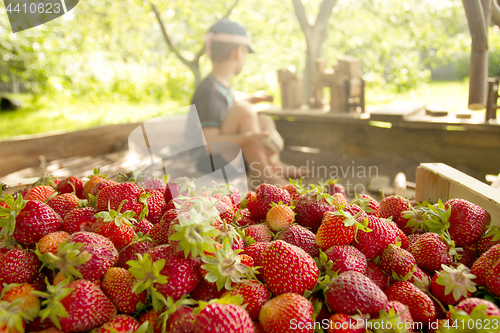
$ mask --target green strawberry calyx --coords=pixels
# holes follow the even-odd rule
[[[496,242],[500,240],[500,227],[498,226],[493,226],[487,230],[482,237],[483,238],[487,238],[492,237],[491,242]]]
[[[215,218],[203,218],[202,214],[193,209],[187,214],[180,214],[178,217],[179,224],[172,225],[175,232],[169,239],[170,240],[179,242],[177,249],[177,251],[183,251],[186,258],[190,255],[195,258],[206,252],[210,253],[214,253],[215,238],[220,234],[220,231],[213,226]]]
[[[473,293],[477,290],[475,281],[473,281],[476,277],[475,275],[470,273],[470,269],[461,263],[457,268],[450,267],[443,264],[441,266],[443,270],[436,273],[439,277],[437,278],[436,283],[440,285],[445,287],[444,295],[452,294],[456,302],[462,297],[468,297],[468,293]]]
[[[373,213],[374,211],[370,204],[370,198],[366,197],[362,197],[355,194],[355,198],[351,201],[351,204],[355,204],[359,206],[361,208],[367,213]]]
[[[318,278],[318,282],[312,290],[305,290],[304,297],[308,298],[319,291],[326,291],[329,287],[333,279],[338,276],[338,271],[332,271],[333,263],[324,252],[320,248],[319,253],[319,257],[313,258],[320,273]]]
[[[244,251],[242,249],[233,251],[231,247],[231,243],[227,237],[224,241],[220,250],[216,249],[214,253],[215,257],[211,256],[202,256],[202,260],[205,264],[200,267],[209,272],[205,277],[208,282],[216,284],[219,291],[223,288],[229,290],[233,289],[233,283],[240,283],[247,279],[255,279],[256,269],[253,268],[241,263],[241,258],[238,254]]]
[[[109,176],[105,174],[100,174],[100,168],[94,168],[93,170],[93,174],[91,175],[86,176],[86,178],[90,179],[95,176],[98,176],[103,178],[107,178]]]
[[[109,211],[102,211],[95,214],[95,217],[103,219],[104,222],[113,222],[118,228],[125,224],[131,227],[133,226],[133,222],[137,222],[134,218],[136,214],[134,211],[129,210],[122,213],[121,209],[128,200],[124,199],[120,204],[116,211],[109,208]]]
[[[238,294],[236,295],[226,295],[221,298],[217,299],[213,299],[208,302],[204,301],[199,301],[199,306],[194,309],[193,313],[197,315],[198,314],[205,308],[209,305],[214,304],[231,304],[239,306],[243,308],[246,308],[246,304],[242,304],[244,303],[244,297]]]
[[[72,293],[75,288],[69,288],[67,287],[71,280],[69,278],[54,286],[49,283],[48,279],[46,279],[47,288],[47,292],[36,291],[32,291],[33,294],[41,298],[45,299],[41,304],[44,308],[40,311],[39,315],[42,321],[49,318],[55,326],[59,329],[61,329],[59,318],[68,318],[69,315],[66,309],[62,304],[61,301]]]
[[[131,260],[126,262],[130,266],[128,270],[137,280],[132,287],[132,291],[137,294],[141,294],[145,289],[150,297],[151,296],[153,308],[157,311],[160,311],[167,303],[167,299],[159,292],[157,290],[155,286],[157,284],[166,284],[168,281],[168,277],[161,274],[161,272],[165,265],[166,259],[161,259],[153,262],[151,256],[147,253],[143,256],[137,253],[138,260]]]
[[[18,214],[25,206],[26,202],[20,194],[15,198],[9,194],[5,194],[2,199],[0,197],[0,202],[4,202],[9,208],[0,206],[0,237],[5,236],[9,236],[13,234],[15,229],[16,222],[16,218]]]
[[[42,267],[45,266],[55,271],[57,269],[67,278],[71,277],[80,278],[84,278],[77,268],[90,260],[92,256],[88,251],[82,251],[81,249],[85,244],[65,241],[58,246],[57,253],[48,252],[41,254],[37,246],[35,253],[42,263]]]
[[[296,192],[300,195],[306,193],[307,191],[303,184],[303,181],[304,177],[301,177],[298,182],[294,179],[289,178],[289,183],[294,186]]]

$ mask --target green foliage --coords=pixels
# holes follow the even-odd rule
[[[0,65],[0,80],[4,82],[22,82],[23,87],[37,96],[52,95],[69,103],[84,98],[89,102],[151,103],[171,101],[187,106],[193,92],[194,76],[167,46],[155,17],[151,10],[149,1],[133,0],[114,1],[108,0],[89,0],[80,2],[70,13],[41,26],[12,35],[5,10],[0,12],[0,53],[3,61]],[[387,91],[402,92],[414,89],[430,79],[430,69],[451,62],[457,63],[457,68],[467,76],[470,44],[470,37],[461,0],[449,0],[444,7],[432,6],[432,1],[390,0],[339,0],[331,17],[327,40],[324,45],[324,56],[331,67],[342,53],[360,57],[369,88],[382,87]],[[262,0],[245,0],[239,2],[230,17],[246,26],[250,32],[256,54],[249,56],[245,70],[233,80],[234,88],[244,91],[267,90],[280,98],[275,69],[292,66],[300,71],[304,69],[306,42],[294,13],[292,1]],[[210,25],[223,16],[233,4],[235,0],[218,0],[208,3],[202,0],[176,1],[152,1],[157,7],[177,49],[189,61],[203,46],[203,36]],[[492,28],[491,39],[490,75],[500,75],[500,35],[497,28]],[[321,0],[310,0],[304,2],[310,23],[314,20]],[[200,65],[203,76],[211,69],[207,56],[202,56]]]

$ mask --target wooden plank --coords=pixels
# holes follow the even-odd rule
[[[128,135],[141,123],[130,123],[126,124],[121,124],[101,126],[89,129],[64,133],[49,133],[42,135],[26,136],[0,142],[0,176],[2,176],[23,168],[39,165],[39,156],[43,155],[47,160],[51,160],[77,156],[99,156],[116,150],[117,146],[126,146]]]
[[[416,201],[428,201],[437,202],[438,198],[444,201],[454,198],[461,198],[472,202],[488,211],[492,218],[492,225],[500,225],[500,191],[454,168],[442,163],[423,163],[417,168],[416,191],[415,197]]]
[[[402,120],[404,117],[418,113],[425,109],[426,105],[422,102],[400,101],[395,101],[371,111],[370,112],[370,118],[374,120],[391,121]]]

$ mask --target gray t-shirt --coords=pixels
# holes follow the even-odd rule
[[[220,127],[226,115],[228,110],[234,103],[234,93],[232,89],[223,85],[210,75],[209,75],[199,84],[190,104],[195,105],[196,109],[192,108],[191,109],[188,115],[188,125],[196,121],[195,110],[197,111],[201,127]],[[198,136],[201,133],[189,133],[194,131],[186,131],[186,138],[193,138],[194,135]],[[193,126],[188,126],[188,128],[193,128]]]

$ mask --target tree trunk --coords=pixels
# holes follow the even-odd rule
[[[310,100],[313,96],[313,82],[315,75],[315,69],[314,64],[316,59],[321,57],[322,53],[322,48],[327,35],[328,20],[337,1],[338,0],[323,0],[320,6],[319,13],[313,26],[307,20],[305,9],[301,0],[292,0],[297,18],[305,35],[307,48],[306,53],[306,62],[304,70],[303,87],[303,104],[309,104]]]
[[[468,106],[470,110],[481,110],[486,107],[488,72],[488,31],[491,15],[491,0],[463,0],[463,3],[467,18],[470,32],[472,38],[471,51],[469,81],[469,97]]]

